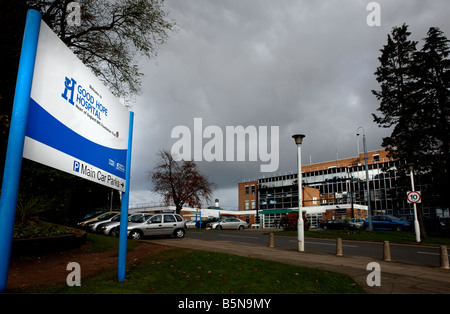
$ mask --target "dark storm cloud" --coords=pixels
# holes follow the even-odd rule
[[[144,64],[145,79],[142,92],[133,109],[136,113],[132,173],[132,203],[160,199],[150,193],[146,173],[156,164],[158,150],[170,149],[177,139],[171,139],[171,132],[175,126],[184,125],[193,130],[194,118],[203,118],[203,128],[210,125],[217,126],[225,131],[226,126],[279,126],[279,173],[296,171],[296,148],[291,137],[293,133],[303,133],[307,135],[302,147],[303,163],[327,161],[356,155],[356,129],[363,125],[367,137],[369,150],[381,149],[381,138],[389,134],[389,130],[380,129],[373,123],[371,113],[375,113],[378,103],[370,91],[378,88],[374,75],[378,62],[379,52],[392,28],[407,23],[416,41],[424,37],[430,26],[439,26],[448,37],[450,33],[450,24],[446,15],[447,0],[414,0],[378,1],[381,8],[381,27],[369,27],[366,22],[368,1],[361,0],[281,1],[244,0],[240,1],[174,0],[165,2],[165,7],[178,26],[178,32],[172,34],[167,44],[161,47],[156,61]],[[203,162],[198,165],[218,187],[214,196],[223,200],[224,205],[237,205],[237,182],[270,174],[260,172],[260,162]]]

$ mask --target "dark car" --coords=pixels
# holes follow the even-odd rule
[[[205,220],[197,221],[196,224],[196,228],[206,228],[206,225],[210,223],[216,222],[218,221],[218,217],[211,217]]]
[[[407,221],[400,220],[400,219],[394,216],[386,215],[374,215],[376,216],[372,216],[372,223],[373,229],[382,230],[394,230],[401,231],[410,229],[411,225],[411,223]],[[364,223],[363,228],[367,229],[369,224],[367,219]]]
[[[344,229],[344,223],[340,220],[333,219],[329,219],[320,223],[319,227],[325,230],[340,230]]]
[[[217,222],[219,221],[219,217],[210,217],[205,220],[199,221],[196,222],[196,228],[206,228],[208,224],[213,224],[211,223]],[[236,218],[236,216],[234,215],[222,215],[221,218],[222,220],[228,218]]]

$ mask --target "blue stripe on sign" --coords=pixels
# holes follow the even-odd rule
[[[118,163],[122,165],[124,170],[126,166],[126,159],[127,149],[115,149],[97,144],[80,135],[62,123],[50,114],[31,98],[30,99],[29,113],[27,125],[26,136],[82,161],[119,177],[125,180],[125,171],[119,171],[116,166]]]

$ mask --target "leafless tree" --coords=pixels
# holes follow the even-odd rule
[[[194,161],[176,160],[172,154],[165,150],[159,151],[160,160],[151,172],[149,172],[149,178],[153,183],[153,191],[159,194],[163,195],[166,204],[174,204],[176,207],[176,212],[179,213],[185,204],[191,207],[201,207],[201,200],[210,201],[215,184],[209,181],[207,177],[201,174]]]

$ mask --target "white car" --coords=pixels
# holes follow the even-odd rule
[[[220,221],[220,228],[219,225],[219,221],[210,223],[206,226],[214,229],[237,229],[242,230],[246,228],[249,228],[249,224],[246,222],[240,219],[236,218],[226,218]]]
[[[365,218],[351,218],[349,221],[349,227],[355,229],[362,229],[364,224]]]
[[[186,228],[194,228],[198,227],[195,225],[197,224],[195,220],[188,220],[190,221],[186,221]]]
[[[183,238],[185,234],[186,230],[185,220],[180,215],[176,214],[163,213],[161,214],[157,214],[151,215],[151,217],[136,223],[134,222],[128,222],[127,235],[134,240],[138,240],[145,236],[159,236],[164,235],[169,236],[173,235],[177,238]]]

